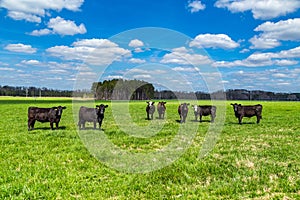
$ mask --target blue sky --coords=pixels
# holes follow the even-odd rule
[[[206,91],[222,89],[237,89],[264,90],[278,92],[300,92],[300,0],[294,0],[214,0],[150,0],[38,0],[0,0],[0,85],[47,87],[57,89],[73,89],[90,88],[91,82],[113,78],[140,79],[151,82],[158,88],[165,88],[175,90],[197,90]]]

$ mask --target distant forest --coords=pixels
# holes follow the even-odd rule
[[[58,90],[45,88],[29,87],[22,87],[4,86],[0,86],[0,96],[12,96],[31,97],[40,97],[38,96],[47,97],[72,97],[72,93],[74,92],[67,90]]]
[[[226,100],[243,100],[276,101],[300,101],[300,93],[279,93],[257,90],[233,89],[211,93],[199,92],[169,91],[170,90],[157,91],[152,84],[144,81],[136,80],[130,80],[115,79],[111,80],[106,80],[102,82],[96,82],[92,84],[91,90],[74,91],[70,90],[58,90],[45,88],[27,87],[0,86],[0,96],[11,96],[34,97],[75,97],[87,97],[94,98],[98,100],[138,100],[161,99],[193,99],[196,97],[197,99],[208,100],[212,97],[217,100],[219,96],[226,95]]]

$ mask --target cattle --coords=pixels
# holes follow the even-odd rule
[[[178,107],[178,113],[180,117],[180,123],[184,123],[186,122],[186,118],[188,113],[188,106],[191,104],[187,103],[181,103]]]
[[[198,106],[199,105],[192,105],[193,111],[194,109],[195,121],[197,121],[200,109]]]
[[[209,116],[210,114],[211,118],[211,122],[214,122],[214,120],[216,116],[216,106],[206,105],[199,105],[197,110],[198,112],[199,117],[200,115],[200,122],[202,122],[202,116]]]
[[[80,107],[79,112],[79,121],[78,123],[79,129],[85,129],[85,122],[93,122],[94,128],[95,130],[97,121],[99,125],[99,129],[101,129],[102,124],[104,117],[105,109],[106,107],[107,109],[108,105],[100,104],[101,105],[96,105],[96,108],[90,108],[83,106]]]
[[[156,102],[149,101],[145,102],[147,103],[146,109],[147,117],[148,120],[153,119],[153,115],[155,111],[155,108],[154,103]]]
[[[57,124],[56,125],[56,129],[58,129],[60,120],[62,115],[63,110],[67,108],[64,106],[58,106],[56,107],[48,108],[30,107],[28,109],[28,129],[29,131],[34,129],[35,122],[38,121],[43,123],[46,122],[50,122],[50,127],[53,131],[53,123]]]
[[[261,118],[262,120],[262,110],[263,106],[260,104],[254,105],[244,106],[240,104],[234,103],[236,104],[231,104],[233,107],[235,115],[238,118],[239,124],[242,124],[242,118],[245,117],[250,117],[248,118],[255,116],[257,117],[257,125],[260,121]]]
[[[163,102],[159,102],[157,106],[157,110],[159,115],[159,119],[164,119],[166,108],[165,104],[168,102],[161,101]]]

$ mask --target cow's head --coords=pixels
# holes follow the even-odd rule
[[[189,107],[190,103],[182,103],[181,106],[181,110],[184,111],[188,111],[188,105]]]
[[[233,104],[231,102],[232,107],[233,106],[234,112],[237,112],[240,105],[241,107],[241,104],[233,103],[235,104]]]
[[[97,105],[96,108],[97,110],[98,108],[98,114],[102,114],[103,115],[105,111],[105,108],[109,107],[107,106],[109,105],[99,104],[101,105]]]
[[[145,102],[149,105],[147,106],[154,106],[154,103],[156,102],[149,101]]]
[[[166,102],[162,101],[158,103],[160,104],[164,107],[166,106],[164,105],[168,102]]]
[[[52,110],[53,108],[56,112],[56,116],[61,116],[64,108],[65,109],[67,108],[65,106],[61,107],[63,106],[58,106],[56,107],[52,107]]]
[[[197,112],[198,110],[198,105],[192,105],[192,107],[194,110],[194,112]]]

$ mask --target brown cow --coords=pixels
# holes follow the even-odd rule
[[[80,107],[79,112],[79,121],[78,123],[79,129],[85,129],[85,122],[93,122],[94,124],[94,129],[96,129],[96,124],[98,121],[99,127],[100,130],[101,128],[104,117],[105,108],[109,107],[108,106],[108,105],[99,104],[101,105],[97,105],[96,108],[90,108],[82,106]]]
[[[180,123],[184,123],[186,122],[186,118],[188,113],[188,106],[191,104],[187,103],[183,103],[179,105],[178,108],[178,113],[180,117]]]
[[[59,106],[57,107],[48,108],[30,107],[28,109],[28,130],[33,130],[34,128],[35,121],[38,121],[43,123],[46,122],[50,122],[50,127],[53,131],[53,123],[57,124],[56,125],[56,129],[58,129],[59,124],[61,117],[63,109],[66,109],[66,107]]]
[[[164,119],[164,117],[166,108],[165,104],[168,102],[161,101],[163,102],[159,102],[157,106],[157,110],[159,115],[159,119]]]
[[[206,116],[211,115],[211,122],[214,122],[214,120],[216,116],[216,106],[206,105],[199,105],[198,108],[198,110],[200,118],[200,122],[202,122],[202,116]]]
[[[150,116],[152,120],[153,119],[153,115],[155,111],[155,108],[154,103],[156,102],[149,101],[145,102],[147,103],[146,109],[147,115],[147,119],[150,120]]]
[[[242,124],[242,118],[245,117],[250,117],[248,118],[255,116],[257,117],[257,123],[259,123],[262,118],[262,108],[263,108],[261,104],[254,105],[244,106],[240,104],[234,103],[236,104],[231,104],[233,107],[235,115],[238,118],[239,124]]]

